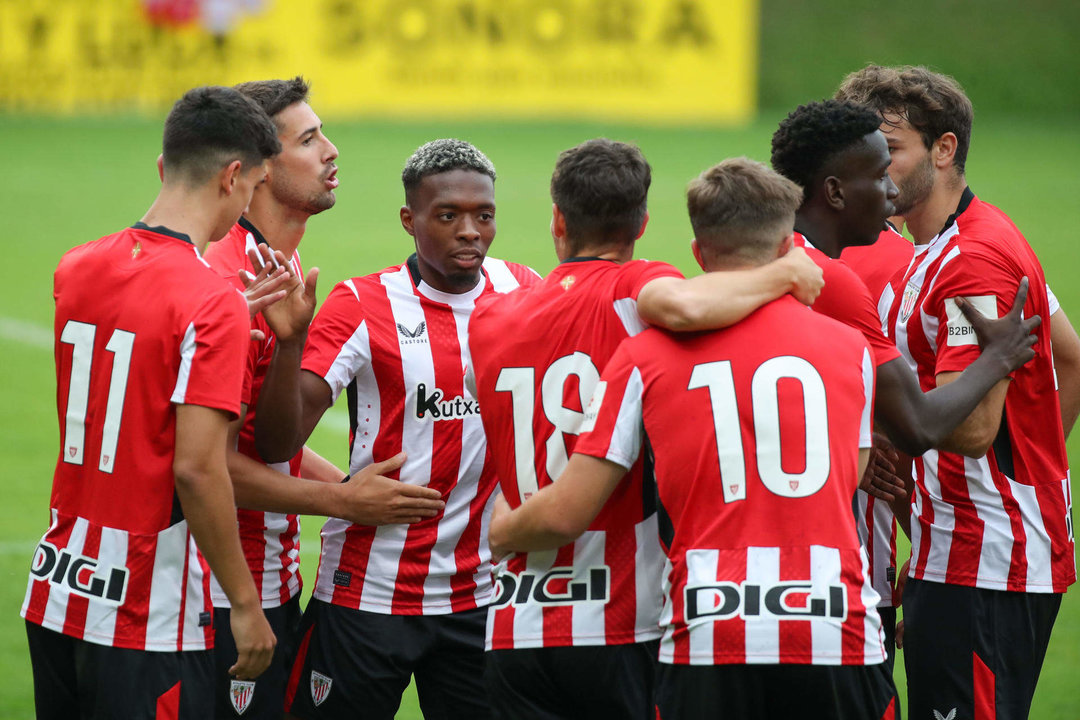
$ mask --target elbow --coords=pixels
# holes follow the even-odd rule
[[[174,481],[177,492],[182,495],[188,492],[194,492],[209,478],[211,474],[202,457],[194,457],[182,458],[178,457],[174,459],[173,468]]]
[[[260,457],[267,463],[277,463],[290,461],[294,454],[289,454],[284,446],[269,440],[260,441],[256,434],[255,448]]]

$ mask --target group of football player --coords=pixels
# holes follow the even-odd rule
[[[54,277],[59,448],[48,529],[34,555],[24,607],[39,718],[393,718],[412,679],[425,718],[900,718],[892,658],[904,648],[910,717],[1026,718],[1062,595],[1075,578],[1066,438],[1080,410],[1080,340],[1049,289],[1037,257],[1005,213],[975,197],[964,180],[973,106],[954,79],[922,68],[869,66],[847,77],[834,98],[797,107],[772,137],[771,168],[743,157],[704,170],[686,189],[694,257],[705,273],[688,279],[670,264],[633,259],[635,242],[646,231],[651,168],[636,146],[593,138],[559,154],[551,179],[552,233],[558,265],[547,275],[487,255],[496,233],[493,163],[471,143],[444,138],[420,146],[404,165],[401,223],[416,245],[405,263],[337,284],[316,313],[316,268],[304,273],[297,250],[310,217],[334,206],[338,159],[300,77],[190,90],[165,121],[160,195],[138,224],[66,253]],[[311,432],[344,390],[350,417],[348,474],[305,446]],[[312,599],[300,610],[299,514],[327,516]],[[897,532],[910,536],[911,559],[896,558]]]

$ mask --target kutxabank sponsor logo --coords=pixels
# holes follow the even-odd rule
[[[479,403],[474,399],[458,396],[452,398],[444,399],[446,393],[435,387],[429,394],[427,384],[419,383],[416,389],[416,402],[415,415],[417,419],[449,420],[462,419],[469,417],[478,417],[480,413]]]

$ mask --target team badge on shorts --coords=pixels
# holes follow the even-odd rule
[[[332,683],[332,679],[316,671],[312,671],[310,677],[310,689],[313,702],[315,706],[321,705],[327,697],[330,691]]]
[[[242,715],[249,707],[253,696],[256,683],[253,681],[232,680],[230,686],[230,701],[237,715]]]

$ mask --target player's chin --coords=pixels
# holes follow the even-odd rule
[[[309,201],[308,206],[308,210],[310,214],[316,214],[332,208],[336,202],[336,195],[332,190],[314,195]]]

